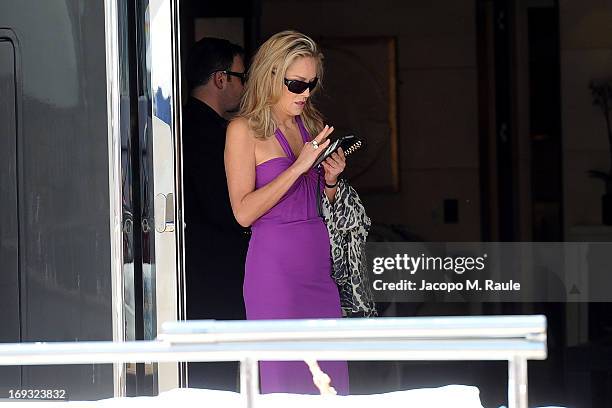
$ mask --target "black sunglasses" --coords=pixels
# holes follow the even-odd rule
[[[234,76],[240,78],[242,84],[244,85],[247,79],[247,75],[245,72],[241,73],[227,70],[222,70],[224,71],[219,71],[229,76]]]
[[[312,92],[316,86],[318,81],[316,76],[311,82],[306,82],[298,80],[291,80],[284,78],[284,82],[290,92],[297,94],[301,94],[307,89]]]

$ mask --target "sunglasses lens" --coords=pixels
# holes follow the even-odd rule
[[[291,80],[287,85],[289,91],[296,94],[301,94],[308,88],[311,92],[316,86],[319,78],[315,78],[312,82],[308,83],[303,81],[295,80]]]
[[[292,81],[288,86],[288,90],[293,93],[300,94],[304,92],[308,87],[308,83],[301,81]]]

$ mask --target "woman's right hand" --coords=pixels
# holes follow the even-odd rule
[[[328,136],[333,132],[334,128],[327,125],[323,129],[313,140],[318,143],[318,148],[315,149],[312,142],[305,143],[296,160],[293,166],[302,173],[307,173],[318,157],[330,143]]]

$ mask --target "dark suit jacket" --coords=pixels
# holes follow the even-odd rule
[[[250,232],[237,223],[231,209],[224,166],[224,150],[227,121],[206,104],[191,96],[184,109],[183,122],[183,167],[185,218],[185,245],[187,292],[187,310],[189,319],[245,319],[245,315],[242,288],[244,276],[244,265]]]

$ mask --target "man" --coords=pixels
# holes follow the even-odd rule
[[[185,240],[187,299],[187,319],[213,319],[222,320],[245,319],[245,313],[242,292],[245,260],[249,236],[249,231],[239,226],[233,215],[229,201],[223,158],[227,121],[238,109],[245,79],[244,52],[242,48],[226,40],[214,38],[204,38],[196,43],[189,56],[187,68],[187,78],[190,96],[183,113],[183,159],[185,214]],[[238,391],[238,363],[189,363],[189,387]]]

